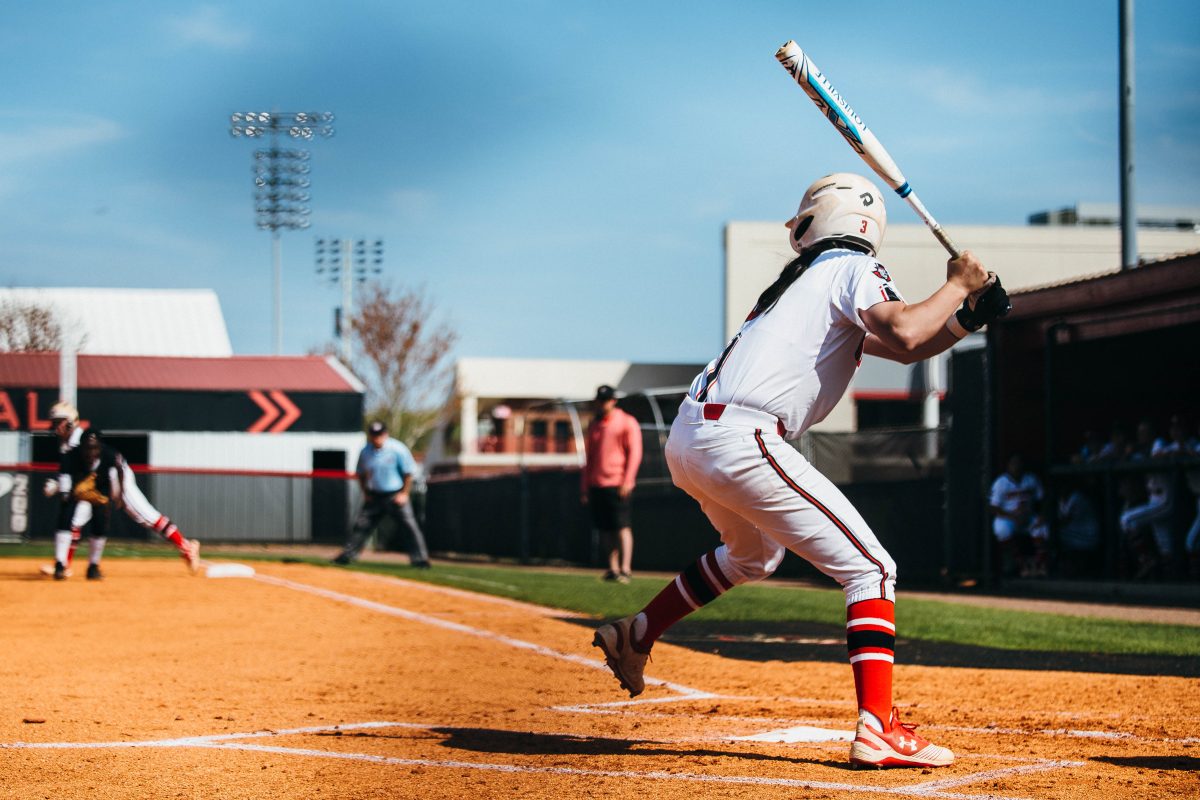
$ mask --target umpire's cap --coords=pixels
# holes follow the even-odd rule
[[[375,436],[387,432],[387,427],[385,423],[378,421],[372,422],[368,428],[368,435]]]

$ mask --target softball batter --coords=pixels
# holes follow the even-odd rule
[[[834,485],[787,443],[824,418],[841,398],[864,353],[910,364],[948,349],[963,336],[1009,311],[1005,290],[969,252],[948,263],[946,282],[924,302],[906,304],[885,268],[874,258],[886,230],[883,196],[868,179],[840,172],[817,180],[805,193],[796,216],[785,224],[797,255],[760,297],[750,315],[722,353],[694,381],[671,430],[665,453],[674,483],[696,499],[721,536],[722,544],[690,565],[639,613],[600,627],[593,638],[622,687],[635,696],[644,690],[643,670],[652,646],[668,627],[735,586],[769,577],[790,549],[839,582],[846,596],[848,646],[860,712],[849,760],[860,765],[926,767],[952,764],[952,751],[929,742],[900,720],[892,701],[895,564],[860,515]]]

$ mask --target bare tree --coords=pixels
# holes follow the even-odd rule
[[[364,287],[356,313],[349,319],[356,349],[355,368],[366,385],[368,417],[386,422],[393,437],[414,446],[436,426],[446,411],[452,367],[448,357],[458,335],[447,323],[435,321],[435,308],[423,288],[398,287],[382,282],[373,282]]]
[[[60,350],[64,342],[64,330],[53,308],[3,297],[0,301],[0,352],[43,352]]]

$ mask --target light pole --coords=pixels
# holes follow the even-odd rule
[[[282,261],[280,231],[301,229],[309,227],[309,152],[305,150],[280,148],[278,142],[280,136],[309,141],[332,137],[334,115],[330,112],[272,112],[235,112],[230,115],[230,133],[235,138],[257,138],[270,137],[270,148],[254,151],[255,210],[257,227],[272,233],[274,353],[282,354]]]
[[[353,283],[364,283],[369,277],[381,274],[382,270],[384,244],[382,239],[367,240],[331,239],[317,238],[315,242],[315,262],[318,279],[324,282],[341,285],[342,301],[335,317],[335,332],[339,339],[340,353],[343,363],[349,364],[352,356],[350,332],[353,309]]]

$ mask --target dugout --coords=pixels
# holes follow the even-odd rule
[[[986,510],[986,487],[1003,470],[1008,454],[1019,452],[1048,487],[1044,507],[1053,529],[1057,499],[1067,487],[1083,481],[1092,487],[1103,530],[1101,550],[1089,578],[1178,578],[1179,565],[1139,577],[1125,560],[1128,555],[1115,524],[1123,500],[1118,494],[1124,477],[1144,478],[1146,463],[1091,463],[1080,452],[1089,433],[1106,441],[1116,426],[1132,434],[1139,422],[1148,419],[1160,437],[1173,414],[1186,418],[1190,436],[1196,436],[1200,407],[1200,253],[1189,253],[1122,270],[1012,293],[1013,311],[988,329],[986,350],[956,354],[951,364],[952,426],[948,475],[948,545],[952,566],[961,571],[989,571],[990,522]],[[1182,455],[1166,465],[1179,486],[1179,518],[1195,516],[1196,506],[1185,479],[1195,460]]]
[[[192,537],[221,541],[300,542],[342,542],[356,489],[346,474],[363,443],[363,386],[342,364],[329,357],[191,357],[78,355],[75,364],[77,397],[82,423],[99,428],[133,466],[144,494]],[[49,536],[53,531],[56,499],[44,499],[40,490],[44,478],[57,471],[58,449],[48,418],[49,407],[60,398],[60,359],[58,353],[0,353],[0,534],[12,539]],[[122,518],[114,533],[145,535]]]

